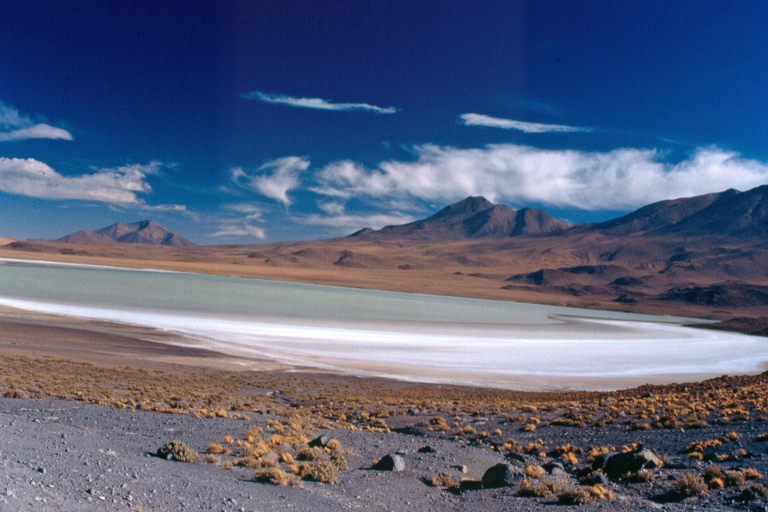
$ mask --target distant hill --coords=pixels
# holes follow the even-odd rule
[[[197,245],[192,242],[172,232],[160,224],[152,220],[146,220],[130,224],[118,223],[93,231],[79,231],[52,241],[66,243],[78,243],[104,245],[123,243],[158,245],[176,247],[187,247]]]
[[[468,238],[499,238],[554,233],[564,231],[569,225],[552,217],[544,211],[531,208],[517,209],[507,206],[494,204],[483,197],[470,197],[448,206],[428,218],[403,225],[388,226],[376,231],[366,227],[350,236],[370,239],[381,239],[408,238],[426,241],[454,240]]]

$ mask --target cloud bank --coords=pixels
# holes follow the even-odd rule
[[[17,109],[0,101],[0,142],[25,140],[30,139],[46,139],[73,140],[72,135],[66,130],[43,123],[34,123],[30,117],[19,113]]]
[[[288,196],[288,192],[298,187],[300,182],[299,175],[309,167],[310,163],[307,159],[295,156],[290,156],[268,162],[259,167],[255,174],[248,174],[240,167],[231,169],[231,178],[237,184],[252,190],[262,195],[273,199],[287,206],[291,205],[291,200]]]
[[[251,91],[241,96],[246,99],[260,101],[265,103],[285,105],[296,108],[302,108],[331,111],[368,111],[380,114],[393,114],[399,111],[393,107],[381,107],[365,103],[336,103],[320,98],[315,98],[293,97],[277,94],[270,94],[257,91]]]
[[[158,174],[162,166],[161,162],[152,162],[145,165],[135,164],[111,168],[100,169],[93,172],[76,176],[64,176],[43,162],[34,159],[0,158],[0,191],[8,193],[44,199],[93,201],[124,206],[135,206],[152,209],[182,211],[186,208],[181,205],[166,205],[150,206],[138,195],[151,192],[151,188],[146,180],[147,176]]]
[[[697,195],[733,188],[744,190],[768,183],[768,163],[744,158],[738,153],[714,147],[696,149],[686,160],[669,162],[666,153],[657,150],[628,148],[602,152],[590,152],[571,150],[551,150],[511,144],[498,144],[480,148],[462,149],[432,145],[416,146],[416,161],[383,161],[373,170],[351,161],[340,161],[329,164],[316,173],[311,191],[343,201],[352,198],[367,198],[379,201],[401,201],[405,198],[446,204],[471,195],[482,195],[493,201],[501,201],[521,206],[534,203],[587,210],[630,210],[658,200]]]
[[[471,113],[460,114],[460,119],[463,124],[467,126],[478,126],[505,129],[509,129],[521,131],[527,133],[556,133],[579,132],[590,132],[594,129],[586,127],[578,127],[565,125],[536,123],[507,119],[493,117],[481,114]]]

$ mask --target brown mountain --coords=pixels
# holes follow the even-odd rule
[[[100,244],[104,245],[109,244],[114,244],[118,243],[115,239],[91,231],[81,230],[55,240],[56,242],[71,243],[94,244]]]
[[[502,205],[496,205],[482,197],[470,197],[448,206],[428,218],[402,225],[384,227],[380,230],[373,230],[369,228],[356,232],[352,236],[370,240],[378,240],[404,238],[422,241],[430,241],[487,238],[503,238],[527,235],[549,234],[564,231],[569,225],[552,217],[544,211],[531,208],[517,209]]]
[[[80,231],[55,240],[55,242],[106,245],[111,244],[124,243],[158,245],[176,247],[190,247],[196,244],[172,232],[160,224],[152,220],[146,220],[129,224],[119,223],[93,231]]]
[[[742,193],[736,190],[730,189],[723,192],[692,197],[662,201],[648,205],[624,216],[583,228],[592,231],[598,231],[606,235],[618,236],[661,228],[670,228],[684,220],[705,210],[709,210],[709,214],[718,211],[724,201]]]

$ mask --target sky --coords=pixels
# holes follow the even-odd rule
[[[515,207],[537,207],[570,222],[606,220],[654,201],[732,189],[747,190],[768,181],[768,2],[664,1],[363,1],[91,1],[3,0],[0,4],[0,235],[26,239],[59,237],[74,231],[151,218],[199,244],[257,243],[342,236],[367,226],[377,228],[421,218],[472,194]]]

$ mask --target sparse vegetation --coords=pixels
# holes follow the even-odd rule
[[[451,475],[444,473],[438,473],[430,478],[429,482],[431,486],[441,488],[447,488],[456,487],[457,483]]]
[[[174,440],[167,443],[162,447],[158,449],[157,453],[158,457],[167,458],[170,456],[173,460],[181,462],[197,462],[200,458],[199,454],[182,441],[178,440]]]
[[[705,481],[705,479],[697,475],[691,474],[685,474],[677,481],[676,489],[678,496],[682,498],[694,497],[706,493],[709,487]]]

